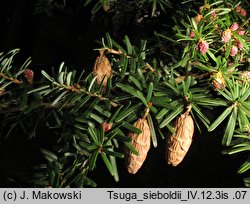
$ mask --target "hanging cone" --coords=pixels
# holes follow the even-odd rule
[[[183,159],[188,151],[189,148],[192,142],[192,139],[194,131],[194,123],[192,118],[189,114],[189,110],[187,112],[183,114],[178,118],[176,119],[174,128],[175,132],[175,134],[170,136],[169,140],[168,140],[166,152],[166,157],[167,163],[173,166],[177,166]]]
[[[138,171],[144,162],[146,158],[148,150],[150,149],[150,129],[146,118],[140,118],[134,123],[134,127],[141,129],[142,133],[140,134],[130,132],[129,135],[132,139],[131,145],[136,149],[139,154],[138,156],[136,155],[131,151],[127,149],[126,150],[126,155],[127,169],[129,173],[134,174]]]
[[[103,89],[105,92],[107,84],[107,80],[112,76],[112,70],[111,65],[108,59],[104,54],[104,51],[100,51],[100,55],[96,58],[95,64],[93,69],[93,73],[98,76],[96,80],[98,84],[100,84],[102,83]],[[103,84],[102,81],[102,79],[103,80]]]

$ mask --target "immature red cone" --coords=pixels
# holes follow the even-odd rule
[[[29,84],[33,84],[34,73],[33,70],[29,69],[25,69],[23,73],[24,76]]]
[[[194,38],[195,34],[193,30],[189,32],[191,33],[189,34],[190,38]]]
[[[101,123],[102,129],[103,127],[104,132],[106,132],[111,129],[113,124],[112,123],[108,123],[105,122]]]
[[[100,51],[100,55],[96,58],[95,64],[93,69],[93,73],[98,76],[96,80],[98,84],[102,84],[104,91],[106,90],[107,83],[108,79],[112,76],[112,70],[111,65],[108,59],[104,54],[103,51]],[[103,79],[103,84],[102,82]]]
[[[236,8],[236,12],[240,14],[241,16],[245,17],[247,15],[247,11],[243,8],[241,6],[237,6]]]
[[[173,166],[176,166],[181,163],[189,149],[191,145],[194,131],[194,123],[192,118],[189,114],[189,110],[176,119],[174,127],[175,133],[171,135],[167,143],[166,154],[166,159],[167,163]]]
[[[239,26],[237,22],[236,22],[232,23],[232,25],[230,26],[230,30],[233,31],[234,31],[238,30]]]
[[[240,28],[238,32],[239,35],[245,35],[245,34],[246,30],[245,32],[244,28]]]
[[[197,45],[195,49],[196,51],[200,51],[201,54],[204,54],[208,51],[209,47],[209,43],[205,41],[201,38],[200,38]]]
[[[144,118],[139,118],[134,124],[134,126],[142,131],[143,132],[139,134],[131,132],[129,133],[129,137],[133,138],[132,139],[131,145],[136,149],[139,154],[138,156],[136,155],[131,151],[127,149],[126,150],[126,159],[127,169],[129,173],[134,174],[140,169],[146,158],[148,151],[150,148],[150,141],[151,143],[150,136],[150,130],[146,117],[142,117]]]
[[[233,56],[237,55],[238,51],[238,47],[234,45],[231,47],[230,55]]]

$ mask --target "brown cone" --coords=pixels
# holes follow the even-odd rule
[[[175,130],[175,134],[170,136],[169,140],[168,140],[166,152],[166,157],[167,163],[173,166],[177,166],[184,158],[192,142],[192,139],[194,131],[194,123],[192,117],[188,114],[183,114],[176,120],[174,128]]]
[[[134,127],[141,129],[142,133],[140,134],[130,132],[128,136],[132,138],[132,142],[131,143],[133,147],[137,150],[139,154],[138,156],[136,155],[131,151],[127,149],[126,150],[127,169],[129,173],[134,174],[138,171],[144,162],[146,158],[148,150],[150,149],[150,131],[148,123],[146,118],[140,118],[134,123]]]
[[[111,65],[108,59],[103,53],[104,52],[100,52],[100,56],[97,57],[95,63],[93,70],[93,73],[98,76],[96,80],[98,84],[101,84],[103,79],[103,87],[106,91],[107,81],[112,75],[112,70]]]

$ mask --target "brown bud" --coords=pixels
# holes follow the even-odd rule
[[[175,133],[174,135],[171,135],[168,141],[166,151],[166,157],[167,163],[173,166],[177,166],[183,160],[185,156],[188,151],[191,144],[194,131],[194,123],[192,117],[188,114],[183,114],[178,118],[176,119],[174,127]]]
[[[97,57],[95,63],[93,70],[93,73],[98,76],[96,80],[98,84],[100,84],[102,83],[104,90],[106,89],[107,81],[112,75],[112,70],[111,65],[108,59],[103,53],[104,52],[100,52],[100,56]],[[102,82],[103,79],[103,84]]]
[[[25,69],[23,73],[24,76],[29,84],[33,84],[34,73],[33,70],[29,69]]]
[[[144,162],[146,158],[148,152],[150,148],[151,137],[150,134],[150,129],[146,118],[140,118],[134,123],[134,127],[141,129],[142,133],[139,134],[131,132],[129,133],[129,137],[133,138],[132,139],[131,145],[136,149],[139,154],[138,156],[136,155],[131,151],[127,149],[126,150],[127,169],[129,173],[134,174],[140,169]]]

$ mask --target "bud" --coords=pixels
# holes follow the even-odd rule
[[[106,132],[111,129],[113,124],[112,123],[108,123],[105,122],[101,123],[102,129],[103,127],[104,132]]]
[[[223,81],[219,80],[220,81],[213,80],[212,83],[213,87],[214,85],[215,90],[221,90],[225,88],[225,83],[224,85]]]
[[[241,43],[239,41],[237,45],[240,51],[241,50],[244,48],[244,45]],[[244,39],[243,38],[243,40],[244,40]]]
[[[93,73],[98,76],[96,80],[98,84],[100,84],[102,83],[104,91],[105,90],[106,90],[107,83],[108,79],[112,76],[112,70],[111,65],[108,59],[103,53],[104,52],[100,52],[100,56],[97,57],[95,63],[93,70]],[[102,82],[103,79],[103,84]]]
[[[196,14],[198,15],[195,17],[194,16],[194,20],[197,26],[199,23],[203,18],[204,17],[200,14]]]
[[[240,28],[238,32],[239,35],[244,35],[245,33],[245,32],[244,28]]]
[[[213,73],[212,75],[212,79],[213,77],[212,84],[214,86],[215,90],[219,89],[220,90],[224,89],[226,86],[225,80],[221,72],[220,71],[216,73]]]
[[[238,52],[238,50],[237,46],[233,45],[231,49],[230,54],[231,56],[235,56]]]
[[[129,137],[131,137],[132,138],[131,145],[136,149],[139,154],[138,156],[136,155],[131,151],[127,149],[126,150],[126,157],[127,169],[129,173],[134,174],[140,169],[144,162],[146,158],[148,152],[150,148],[150,142],[151,137],[150,133],[150,129],[146,118],[139,118],[134,124],[134,126],[142,131],[143,132],[139,134],[131,132],[129,133]]]
[[[33,84],[34,73],[33,70],[29,69],[25,69],[23,73],[24,76],[29,84]]]
[[[211,15],[210,19],[213,20],[215,20],[217,15],[216,16],[216,12],[214,10],[211,14]]]
[[[240,14],[241,16],[245,17],[247,15],[247,11],[243,8],[241,6],[237,6],[236,8],[236,12]]]
[[[219,27],[217,23],[215,23],[214,26],[215,30],[219,30]]]
[[[181,163],[189,149],[191,145],[194,131],[194,123],[192,117],[188,114],[190,113],[185,113],[176,119],[174,127],[175,133],[174,135],[171,135],[168,141],[166,151],[166,159],[167,163],[173,166],[177,166],[180,162]]]
[[[189,36],[192,38],[194,38],[194,34],[195,36],[194,31],[191,31]]]
[[[241,9],[241,6],[237,6],[236,8],[236,12],[239,13],[240,13]]]
[[[244,80],[246,80],[250,85],[250,71],[242,71],[239,75],[240,78]]]
[[[236,22],[234,22],[230,27],[231,31],[236,31],[239,27],[238,23]]]
[[[229,28],[227,29],[224,31],[223,31],[221,40],[224,42],[229,42],[231,38],[231,31]]]
[[[246,10],[242,8],[240,12],[240,15],[244,17],[247,15],[247,11]]]
[[[196,47],[196,51],[200,51],[201,54],[205,54],[209,48],[209,46],[208,42],[207,42],[202,39],[200,39]]]

